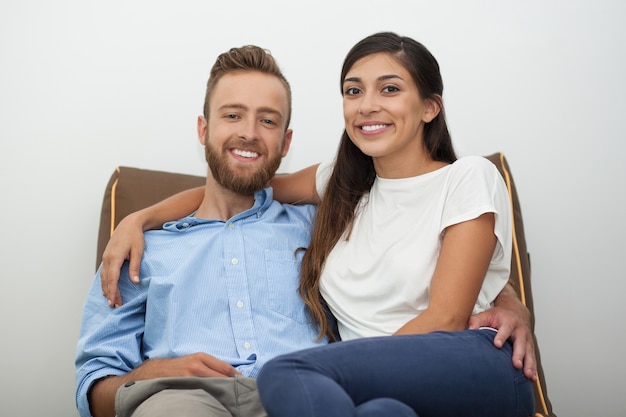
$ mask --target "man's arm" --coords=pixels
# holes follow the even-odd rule
[[[157,378],[178,376],[179,377],[230,377],[241,374],[234,367],[206,353],[197,353],[177,358],[148,360],[134,370],[126,374],[117,376],[112,375],[98,380],[93,385],[89,391],[88,398],[91,412],[94,417],[115,417],[115,395],[120,386],[128,382]]]
[[[469,329],[476,329],[480,327],[491,327],[499,329],[493,343],[498,347],[502,347],[509,337],[513,342],[513,365],[520,370],[523,366],[525,376],[532,380],[536,380],[536,362],[534,340],[531,324],[531,318],[529,310],[522,303],[511,285],[507,284],[496,298],[494,304],[494,308],[470,317],[469,324]]]

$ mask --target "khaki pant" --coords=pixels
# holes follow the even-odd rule
[[[239,376],[232,378],[203,378],[183,377],[161,378],[127,383],[117,390],[115,402],[115,408],[118,417],[169,417],[173,416],[190,417],[268,417],[259,400],[255,379]]]

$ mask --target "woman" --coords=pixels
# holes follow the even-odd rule
[[[325,312],[328,307],[336,317],[342,342],[277,358],[266,365],[259,377],[259,391],[270,416],[328,416],[388,414],[392,409],[400,415],[440,415],[523,416],[533,414],[532,386],[512,364],[512,349],[508,342],[501,350],[493,346],[495,331],[487,329],[470,331],[464,330],[470,315],[487,309],[507,282],[510,259],[510,218],[506,189],[497,170],[486,159],[475,157],[456,159],[444,117],[442,98],[443,87],[437,61],[419,42],[390,33],[379,33],[363,39],[347,55],[341,77],[346,127],[334,166],[323,165],[280,180],[309,184],[284,188],[274,180],[275,189],[289,190],[288,201],[314,197],[315,181],[322,199],[311,244],[305,254],[302,268],[301,293],[320,328],[320,335],[334,336]]]
[[[511,364],[511,346],[495,349],[493,329],[464,330],[471,313],[487,310],[508,279],[510,261],[511,227],[506,187],[493,164],[478,156],[456,159],[444,117],[442,98],[443,86],[437,62],[425,47],[412,39],[389,33],[379,33],[363,39],[347,54],[341,76],[345,127],[334,167],[322,166],[318,171],[318,184],[324,184],[324,169],[332,170],[323,194],[311,243],[303,259],[300,291],[323,334],[332,337],[332,328],[325,313],[327,306],[336,318],[342,342],[286,355],[268,362],[259,375],[258,384],[262,402],[270,416],[334,416],[375,415],[380,400],[405,403],[419,416],[529,416],[534,411],[531,382]]]

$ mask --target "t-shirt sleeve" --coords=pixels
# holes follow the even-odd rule
[[[334,166],[334,161],[330,161],[319,164],[316,173],[316,189],[318,196],[322,199],[324,195],[328,185]]]
[[[507,189],[503,179],[495,166],[485,158],[476,156],[459,159],[453,166],[454,170],[450,177],[448,191],[441,224],[441,232],[452,225],[477,218],[485,213],[495,213],[494,233],[498,242],[492,261],[502,261],[506,265],[506,258],[510,257],[512,241],[512,233],[511,212]]]
[[[485,213],[491,212],[500,216],[510,217],[510,210],[506,187],[503,180],[496,167],[487,159],[480,157],[466,157],[453,164],[446,195],[445,207],[441,224],[442,230],[454,224],[474,219]]]

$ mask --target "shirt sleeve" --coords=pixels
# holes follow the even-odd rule
[[[334,166],[334,161],[330,161],[319,164],[316,173],[316,189],[318,196],[322,199],[324,195],[330,179]]]
[[[120,276],[120,290],[125,303],[120,307],[115,309],[108,307],[106,300],[102,295],[99,270],[95,277],[83,309],[83,315],[75,359],[76,373],[76,404],[81,417],[91,416],[89,406],[87,394],[93,383],[100,378],[110,375],[121,375],[129,372],[143,362],[141,351],[141,338],[144,328],[145,295],[144,284],[134,285],[130,283],[130,279],[124,279],[129,274],[123,272]]]
[[[448,181],[445,208],[442,216],[441,227],[442,231],[451,225],[474,219],[485,213],[491,212],[504,219],[503,226],[510,222],[510,209],[507,189],[501,176],[494,165],[486,159],[481,157],[466,157],[455,162],[452,166],[453,170]]]
[[[500,276],[498,287],[494,287],[491,292],[497,293],[501,290],[500,285],[507,280],[510,270],[510,260],[512,249],[512,222],[510,202],[506,185],[496,166],[483,157],[474,156],[460,159],[452,165],[454,169],[449,179],[448,190],[440,227],[442,232],[449,226],[474,219],[485,213],[494,213],[495,217],[494,233],[497,239],[497,244],[490,265],[490,273]],[[486,282],[486,287],[491,283]]]

